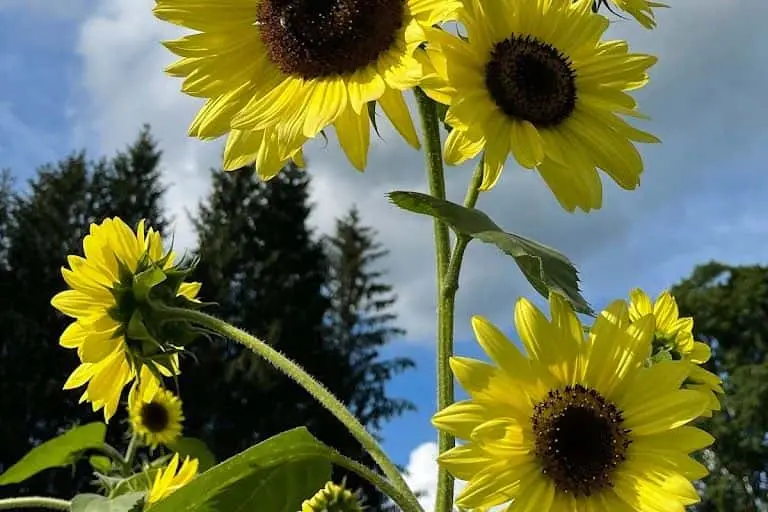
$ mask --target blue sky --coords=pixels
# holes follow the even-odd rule
[[[733,264],[764,262],[768,248],[767,195],[768,130],[765,123],[768,106],[768,34],[762,26],[768,12],[766,0],[675,0],[671,9],[660,12],[659,29],[649,33],[628,22],[616,22],[610,36],[628,38],[633,49],[659,55],[650,86],[636,94],[642,110],[653,118],[642,126],[662,137],[663,145],[641,148],[647,165],[640,189],[629,193],[606,183],[603,210],[593,214],[567,214],[559,208],[537,176],[509,165],[497,189],[481,197],[480,206],[504,227],[552,245],[569,255],[581,270],[586,297],[597,307],[639,285],[654,294],[685,277],[695,265],[713,258]],[[158,43],[179,32],[152,19],[150,0],[67,0],[51,10],[50,0],[0,0],[0,167],[10,167],[22,183],[37,165],[60,158],[75,149],[87,148],[93,156],[108,154],[130,142],[144,122],[151,123],[165,153],[166,181],[172,186],[167,207],[178,217],[177,240],[192,240],[183,212],[206,189],[205,170],[218,162],[221,145],[186,139],[186,128],[199,103],[178,93],[179,83],[161,72],[173,59]],[[433,362],[434,283],[429,221],[391,209],[383,194],[394,189],[425,190],[420,155],[406,146],[385,125],[384,140],[373,148],[367,173],[354,173],[334,144],[310,144],[308,160],[313,177],[314,222],[320,231],[330,228],[333,219],[355,202],[392,252],[386,266],[401,298],[399,314],[410,335],[389,347],[387,353],[413,357],[419,368],[391,383],[392,395],[411,397],[420,409],[386,426],[385,445],[399,463],[406,464],[412,449],[436,437],[427,420],[434,410]],[[457,351],[464,355],[479,355],[468,328],[470,314],[483,314],[512,334],[512,309],[518,296],[534,294],[507,259],[488,246],[471,246],[461,283],[457,312]],[[448,168],[449,192],[457,199],[469,178],[468,167]]]

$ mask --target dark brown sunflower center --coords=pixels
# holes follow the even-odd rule
[[[612,485],[611,477],[614,469],[626,458],[626,453],[631,441],[628,430],[622,427],[623,420],[621,411],[594,390],[577,385],[559,390],[550,391],[547,397],[535,406],[532,418],[532,425],[535,437],[536,454],[545,474],[553,481],[558,491],[576,496],[587,496]]]
[[[272,61],[286,74],[307,79],[348,75],[373,63],[386,51],[394,45],[397,32],[403,26],[405,10],[404,0],[261,0],[257,15],[262,40]]]
[[[161,432],[166,429],[169,423],[169,417],[168,410],[161,404],[154,402],[149,402],[142,406],[140,413],[142,424],[151,432]]]
[[[528,121],[537,126],[545,127],[557,125],[571,115],[575,108],[576,102],[575,76],[569,59],[553,47],[530,36],[514,35],[496,44],[485,70],[486,87],[497,106],[508,116],[515,119]]]

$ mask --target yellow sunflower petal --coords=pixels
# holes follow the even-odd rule
[[[446,162],[450,165],[458,165],[478,155],[485,144],[484,138],[472,139],[473,132],[469,131],[452,130],[446,139],[444,151],[444,157]]]
[[[511,138],[510,147],[515,158],[520,165],[531,170],[544,161],[545,155],[544,143],[538,131],[533,124],[527,121],[511,122]]]
[[[387,89],[379,99],[379,102],[384,112],[390,120],[395,128],[412,147],[419,149],[420,144],[409,110],[401,92],[391,89]]]
[[[362,171],[365,169],[367,162],[367,157],[370,140],[370,129],[367,108],[365,112],[356,113],[352,107],[346,109],[336,120],[335,126],[339,142],[343,150],[350,162],[354,165],[357,170]]]
[[[472,432],[478,425],[494,417],[500,412],[497,408],[470,401],[460,401],[449,406],[435,414],[432,418],[432,424],[436,427],[453,435],[459,438],[465,439],[469,439]]]
[[[310,100],[304,121],[303,130],[303,135],[309,138],[313,137],[319,133],[322,129],[331,124],[339,117],[346,108],[348,100],[347,90],[343,81],[330,81],[328,82],[318,82],[310,96]]]
[[[476,474],[490,465],[493,459],[483,451],[474,446],[458,446],[443,453],[438,457],[438,463],[453,475],[464,480],[468,480]]]
[[[532,375],[529,361],[507,338],[502,332],[487,320],[480,316],[473,316],[471,320],[473,330],[478,341],[482,348],[491,358],[495,364],[509,375],[525,380],[532,379]]]
[[[699,392],[684,389],[671,393],[666,393],[642,404],[634,404],[623,408],[626,417],[625,424],[627,428],[631,429],[634,436],[641,436],[655,434],[667,430],[685,425],[700,415],[706,408],[707,402]]]

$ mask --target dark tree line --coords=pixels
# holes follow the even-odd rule
[[[410,402],[386,396],[387,380],[414,365],[408,358],[382,359],[378,349],[401,333],[390,310],[396,298],[381,272],[379,260],[387,254],[354,210],[337,222],[335,233],[323,238],[309,230],[308,176],[291,166],[275,179],[263,184],[248,167],[231,173],[211,170],[211,190],[193,219],[198,244],[192,251],[201,259],[194,278],[203,282],[202,299],[217,303],[211,312],[255,334],[301,364],[329,388],[376,434],[387,420],[413,408]],[[31,447],[54,436],[71,425],[100,420],[87,406],[78,404],[79,393],[60,389],[77,362],[75,353],[58,346],[58,338],[67,321],[52,309],[49,299],[65,286],[59,272],[68,254],[82,254],[81,241],[90,223],[117,214],[131,226],[143,218],[166,235],[170,221],[163,207],[165,189],[161,183],[161,153],[146,127],[133,145],[109,159],[90,161],[80,152],[39,170],[23,193],[8,171],[0,175],[0,446],[0,472],[21,458]],[[325,410],[295,384],[240,346],[220,340],[202,341],[192,346],[193,357],[184,361],[180,387],[186,417],[185,434],[205,440],[219,460],[286,429],[305,424],[317,437],[349,456],[368,463],[363,450]],[[68,497],[89,487],[89,466],[83,462],[72,471],[51,469],[18,486],[0,487],[0,495],[41,494]],[[362,486],[371,509],[381,508],[381,495],[352,476],[340,472],[352,486]],[[126,447],[119,428],[110,428],[109,441],[120,448]],[[112,421],[125,421],[123,414]]]

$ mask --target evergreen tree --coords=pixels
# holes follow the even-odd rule
[[[201,294],[204,300],[217,302],[216,314],[258,336],[297,361],[313,374],[334,364],[323,350],[323,317],[328,303],[321,293],[325,278],[325,263],[320,245],[312,240],[306,221],[310,211],[307,205],[307,182],[304,174],[296,169],[288,169],[275,179],[265,183],[259,181],[251,168],[231,173],[212,170],[213,191],[201,206],[194,222],[197,231],[200,261],[195,278],[203,282]],[[311,422],[314,403],[306,393],[247,350],[227,342],[215,341],[211,344],[199,343],[192,348],[201,365],[191,364],[182,377],[181,388],[184,395],[194,397],[186,407],[187,428],[190,433],[206,440],[219,457],[230,456],[254,443],[288,428]],[[209,400],[215,400],[217,407],[211,408]]]
[[[711,348],[713,354],[706,368],[721,376],[726,394],[722,401],[722,411],[716,412],[712,419],[705,421],[703,427],[715,436],[716,442],[701,460],[710,467],[710,475],[704,481],[702,502],[695,507],[698,512],[763,512],[768,502],[768,446],[765,441],[768,430],[768,410],[765,406],[768,401],[768,267],[762,266],[735,267],[713,262],[696,267],[690,277],[673,287],[672,292],[678,302],[682,316],[693,316],[696,339],[706,342]]]
[[[343,358],[349,361],[352,371],[345,375],[344,385],[352,397],[350,404],[351,409],[360,420],[374,430],[380,430],[382,420],[390,419],[414,408],[411,402],[387,398],[384,385],[395,375],[415,366],[409,358],[396,358],[381,362],[379,349],[393,339],[405,335],[404,331],[391,325],[397,319],[392,309],[397,299],[391,286],[383,282],[384,272],[376,267],[380,259],[389,253],[375,240],[376,234],[372,228],[362,225],[357,208],[352,208],[344,218],[337,220],[334,235],[324,240],[329,261],[328,295],[331,302],[328,317],[328,323],[332,341]]]
[[[9,242],[8,237],[8,232],[10,225],[13,197],[13,178],[9,169],[4,169],[0,171],[0,272],[7,271],[7,254]],[[1,297],[9,297],[9,295],[2,295]]]
[[[410,401],[390,398],[386,395],[386,383],[395,375],[415,366],[411,359],[399,357],[389,360],[382,360],[379,350],[393,339],[405,335],[404,331],[392,325],[397,316],[391,311],[397,299],[390,286],[383,281],[384,273],[377,265],[389,253],[375,239],[377,234],[372,228],[362,225],[357,208],[352,208],[344,218],[337,220],[334,235],[325,239],[325,248],[329,263],[327,290],[330,301],[327,322],[330,337],[329,341],[350,367],[341,377],[342,396],[348,397],[348,406],[360,421],[375,434],[379,432],[383,422],[416,408]],[[372,486],[352,478],[349,484],[361,486],[370,500],[369,507],[382,509],[383,499]],[[366,462],[373,464],[366,456]]]
[[[302,366],[352,409],[368,427],[377,430],[381,421],[408,408],[408,403],[386,399],[383,383],[408,362],[382,363],[376,360],[375,340],[343,331],[344,327],[354,330],[368,322],[368,317],[343,317],[347,324],[338,323],[332,302],[341,306],[347,302],[333,297],[334,293],[358,293],[347,286],[335,283],[331,273],[347,260],[327,261],[323,244],[314,240],[306,224],[309,213],[306,173],[291,166],[267,183],[259,181],[250,167],[231,173],[212,171],[213,190],[194,220],[198,234],[200,263],[197,278],[203,282],[202,299],[218,302],[216,314],[260,337]],[[260,440],[292,427],[306,425],[315,436],[347,455],[367,463],[366,453],[337,420],[303,390],[245,349],[231,343],[196,344],[192,349],[200,365],[189,365],[182,376],[181,387],[183,394],[194,397],[186,407],[188,435],[204,438],[219,458],[229,456]],[[370,486],[364,486],[358,477],[340,471],[338,477],[346,476],[351,487],[363,487],[369,505],[375,511],[382,502],[382,496]],[[370,325],[378,326],[383,340],[399,331],[373,321]],[[353,299],[366,309],[370,295]]]
[[[30,194],[14,197],[7,232],[7,272],[4,276],[3,288],[8,290],[7,300],[0,328],[0,347],[4,361],[0,383],[0,396],[3,411],[14,411],[5,415],[0,423],[3,447],[0,451],[0,466],[6,467],[21,458],[32,446],[57,434],[59,430],[76,422],[90,411],[77,405],[77,397],[60,390],[69,372],[74,368],[75,356],[58,346],[58,337],[66,323],[50,306],[50,298],[62,288],[60,268],[66,261],[66,255],[75,251],[88,223],[89,175],[84,153],[78,153],[65,159],[56,165],[43,166],[30,184]],[[51,473],[38,476],[21,485],[20,492],[56,492],[66,488],[71,476]],[[13,493],[12,488],[0,488],[0,492]]]
[[[69,321],[50,307],[51,297],[65,287],[60,271],[68,254],[82,254],[82,239],[92,222],[100,222],[106,215],[118,215],[131,224],[145,217],[150,224],[163,226],[166,222],[160,213],[162,189],[159,185],[158,154],[146,128],[134,144],[114,158],[94,163],[88,162],[83,152],[73,154],[57,164],[42,167],[30,184],[30,191],[25,194],[15,194],[7,190],[0,197],[0,240],[6,247],[0,268],[0,290],[4,299],[0,315],[0,405],[3,412],[0,422],[0,472],[17,461],[35,445],[52,437],[74,424],[100,420],[87,406],[77,403],[79,393],[62,390],[62,385],[77,364],[77,355],[58,346],[59,336]],[[25,494],[47,494],[68,497],[88,486],[91,478],[86,467],[80,466],[74,480],[68,471],[47,471],[17,486],[0,487],[0,495]],[[126,442],[111,428],[111,442],[118,447]]]
[[[103,160],[96,164],[92,176],[92,188],[94,192],[92,208],[96,218],[119,216],[130,226],[136,226],[141,219],[146,219],[152,227],[164,234],[169,224],[163,208],[163,197],[167,188],[162,184],[160,162],[162,154],[152,136],[148,125],[144,125],[135,142],[124,150],[119,152],[108,161]]]

